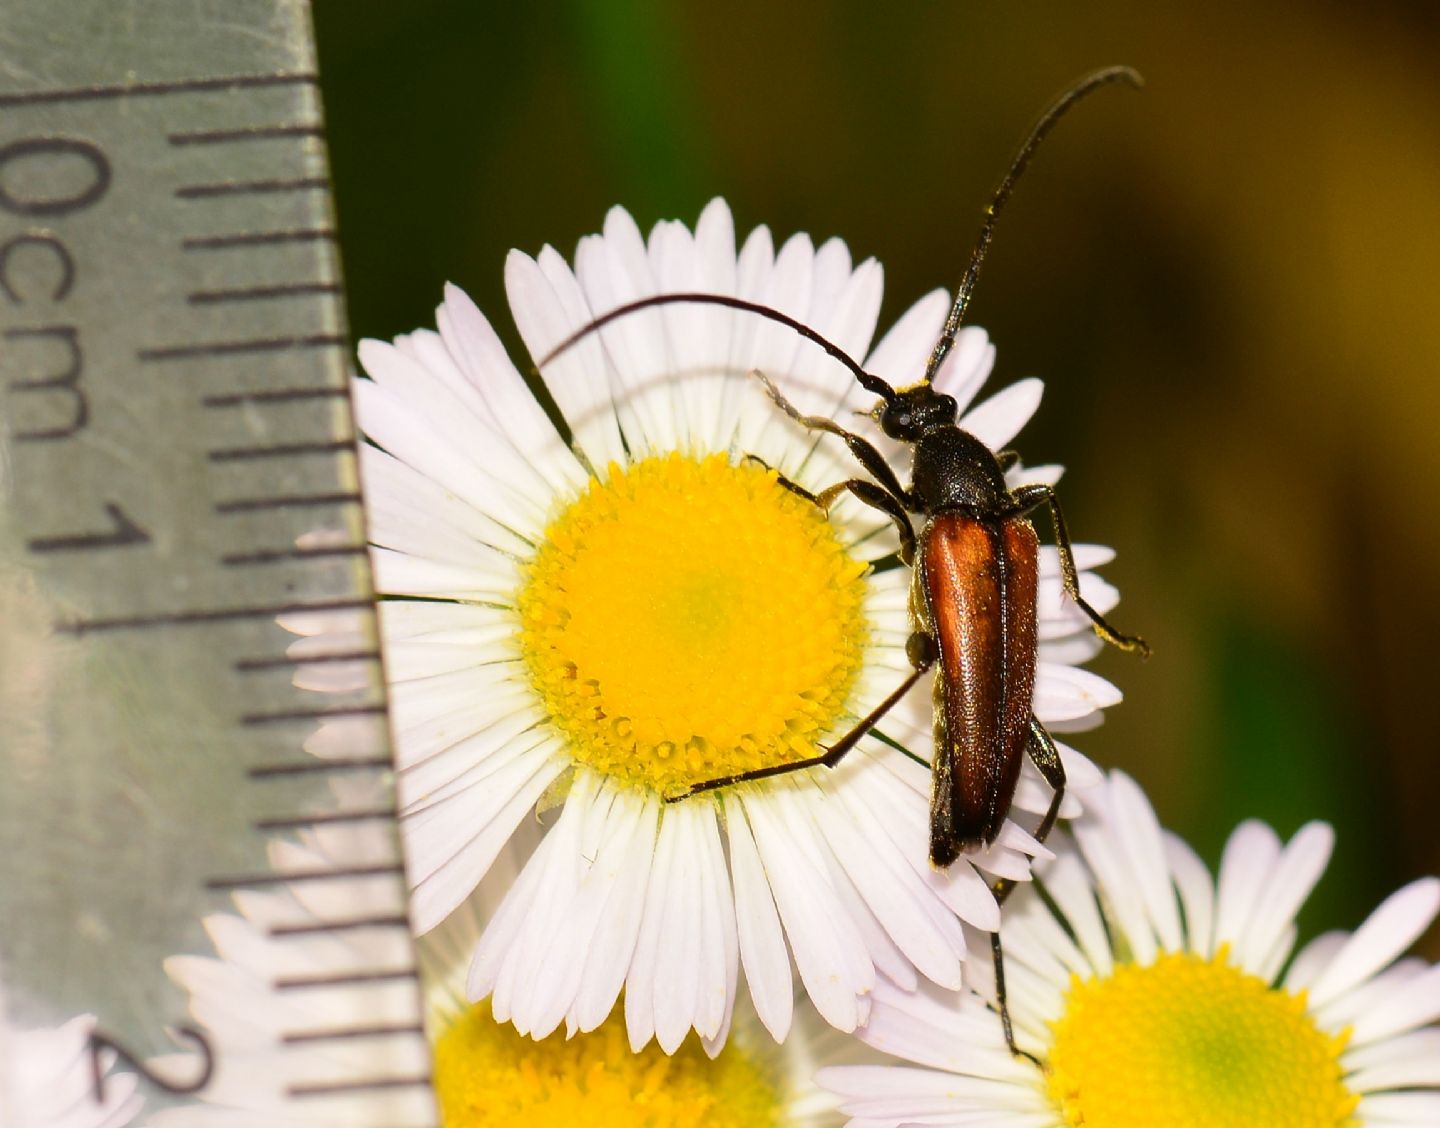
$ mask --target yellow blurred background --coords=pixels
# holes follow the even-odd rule
[[[1148,78],[1146,91],[1107,90],[1086,103],[1048,141],[1006,213],[971,312],[998,343],[997,382],[1044,376],[1047,403],[1017,444],[1027,461],[1066,463],[1063,496],[1075,538],[1116,545],[1121,555],[1105,572],[1125,593],[1117,624],[1146,635],[1157,653],[1147,665],[1110,653],[1096,663],[1128,696],[1102,729],[1075,740],[1096,761],[1127,769],[1149,790],[1163,821],[1191,839],[1212,864],[1235,821],[1258,815],[1288,835],[1309,817],[1331,820],[1341,836],[1331,871],[1301,923],[1305,931],[1354,926],[1385,892],[1422,873],[1440,873],[1440,742],[1428,710],[1440,638],[1440,6],[1416,2],[1287,4],[833,3],[677,5],[606,1],[519,5],[432,0],[390,4],[316,0],[316,18],[353,332],[382,337],[431,323],[444,280],[464,285],[520,354],[502,290],[504,252],[551,242],[566,253],[619,202],[646,227],[661,217],[693,221],[710,196],[725,195],[741,227],[845,237],[856,257],[877,256],[888,272],[882,327],[927,289],[957,283],[984,205],[1034,116],[1071,80],[1104,64],[1130,63]]]

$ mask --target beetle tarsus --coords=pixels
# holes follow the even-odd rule
[[[758,464],[766,470],[775,472],[777,484],[783,488],[812,503],[824,507],[817,496],[776,470],[765,460],[756,455],[748,453],[742,456],[741,462]]]

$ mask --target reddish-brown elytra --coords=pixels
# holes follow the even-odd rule
[[[1090,74],[1061,95],[1035,124],[991,201],[959,290],[919,385],[896,390],[812,329],[776,310],[728,295],[690,293],[653,296],[618,307],[578,330],[538,362],[541,368],[584,337],[634,311],[669,304],[709,304],[744,310],[788,326],[845,365],[863,387],[881,398],[874,415],[885,435],[912,447],[910,487],[906,488],[873,444],[826,417],[802,415],[763,373],[755,373],[779,408],[804,427],[840,437],[873,480],[847,479],[814,495],[782,479],[785,485],[826,508],[845,492],[890,516],[899,535],[901,560],[913,567],[911,607],[914,628],[906,648],[913,672],[845,735],[815,757],[697,783],[672,802],[711,790],[819,766],[834,767],[927,671],[936,670],[929,852],[932,863],[941,867],[994,841],[1009,811],[1026,752],[1055,793],[1034,835],[1042,841],[1056,822],[1066,778],[1055,744],[1032,712],[1038,649],[1037,628],[1038,537],[1026,514],[1045,506],[1051,517],[1066,591],[1105,642],[1147,655],[1144,640],[1118,632],[1082,598],[1067,525],[1053,487],[1037,484],[1008,488],[1004,473],[1018,458],[1012,451],[995,452],[957,425],[956,399],[935,390],[931,381],[954,343],[1000,212],[1039,143],[1067,110],[1092,91],[1117,81],[1141,86],[1140,76],[1128,67],[1112,67]],[[1008,1045],[1017,1053],[1006,1008],[999,936],[992,937],[1001,1014]],[[1002,901],[1012,884],[1002,880],[993,889]],[[918,535],[909,515],[924,518]]]

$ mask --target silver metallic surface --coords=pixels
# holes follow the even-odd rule
[[[200,918],[231,909],[235,890],[274,884],[266,843],[296,834],[316,814],[374,824],[389,843],[389,860],[369,872],[308,879],[332,883],[336,920],[343,920],[347,883],[390,883],[398,921],[387,973],[413,973],[392,814],[393,788],[346,384],[349,363],[308,9],[296,0],[7,0],[0,28],[0,981],[11,1025],[48,1026],[85,1012],[138,1057],[176,1049],[162,1029],[185,1020],[186,999],[160,966],[174,953],[214,954]],[[344,672],[345,692],[319,695],[292,686],[297,667],[277,616],[328,608],[353,617],[361,641],[306,664]],[[396,1126],[430,1122],[424,1076],[377,1088]],[[325,715],[339,713],[351,728],[334,767],[302,747]],[[348,813],[328,777],[373,779],[387,802],[379,809]],[[377,1049],[377,1062],[424,1057],[414,1030]]]

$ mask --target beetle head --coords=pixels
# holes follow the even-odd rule
[[[958,411],[956,399],[948,395],[936,392],[929,383],[922,383],[913,387],[895,391],[879,409],[878,422],[886,435],[901,442],[914,442],[925,432],[938,427],[954,426]]]

